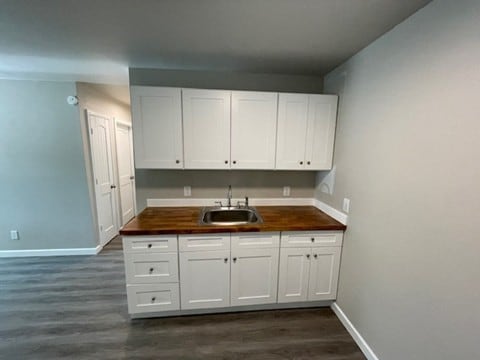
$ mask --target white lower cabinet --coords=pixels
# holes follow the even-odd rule
[[[156,313],[182,310],[208,309],[296,302],[334,300],[336,296],[343,232],[339,231],[322,231],[300,232],[281,232],[230,233],[191,235],[133,236],[123,238],[127,286],[128,306],[129,314]]]
[[[180,253],[180,273],[181,295],[181,309],[198,309],[222,307],[229,306],[230,300],[230,250],[218,250],[216,251],[209,251],[187,252]]]
[[[264,248],[254,249],[246,249],[232,250],[231,277],[231,306],[252,305],[261,304],[276,303],[277,297],[278,262],[279,252],[279,248]]]
[[[177,235],[169,235],[167,236],[132,236],[123,238],[123,243],[127,289],[128,308],[129,314],[136,314],[176,310],[180,310],[180,301],[178,267]]]
[[[302,301],[335,300],[336,296],[340,259],[341,247],[316,247],[312,248],[282,248],[280,254],[280,268],[279,279],[278,302],[282,303]]]

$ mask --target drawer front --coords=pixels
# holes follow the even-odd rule
[[[133,253],[139,253],[162,252],[177,252],[177,235],[166,235],[164,236],[133,236],[123,237],[123,246],[124,252]]]
[[[230,233],[223,233],[221,234],[216,234],[194,235],[179,235],[179,247],[181,252],[194,251],[202,251],[225,250],[230,250]]]
[[[255,232],[257,233],[239,233],[231,235],[231,246],[232,250],[246,249],[251,248],[279,248],[280,244],[280,232],[267,233],[269,232],[261,233]]]
[[[343,239],[343,231],[315,231],[311,232],[281,232],[281,247],[310,247],[333,246],[341,246]]]
[[[177,253],[157,253],[147,254],[125,253],[125,262],[126,280],[127,284],[157,283],[178,282],[178,257]]]
[[[178,282],[173,284],[159,284],[137,285],[127,285],[128,310],[130,314],[163,311],[178,310],[180,309],[179,288]]]

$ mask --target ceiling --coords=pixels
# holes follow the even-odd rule
[[[430,0],[196,0],[46,0],[39,1],[22,0],[0,0],[0,78],[39,78],[124,84],[128,83],[128,67],[142,67],[168,69],[212,70],[313,75],[324,75],[429,2]]]

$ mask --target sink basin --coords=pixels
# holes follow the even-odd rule
[[[240,208],[228,207],[206,207],[201,211],[199,222],[204,225],[231,225],[254,224],[258,224],[263,222],[263,220],[254,207],[249,207]]]

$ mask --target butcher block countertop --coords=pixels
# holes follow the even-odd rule
[[[347,227],[313,206],[256,206],[257,211],[263,219],[263,223],[259,224],[235,225],[199,225],[199,218],[202,207],[148,207],[132,220],[120,231],[120,235],[147,235],[170,234],[189,234],[239,232],[295,231],[332,230],[345,230]]]

